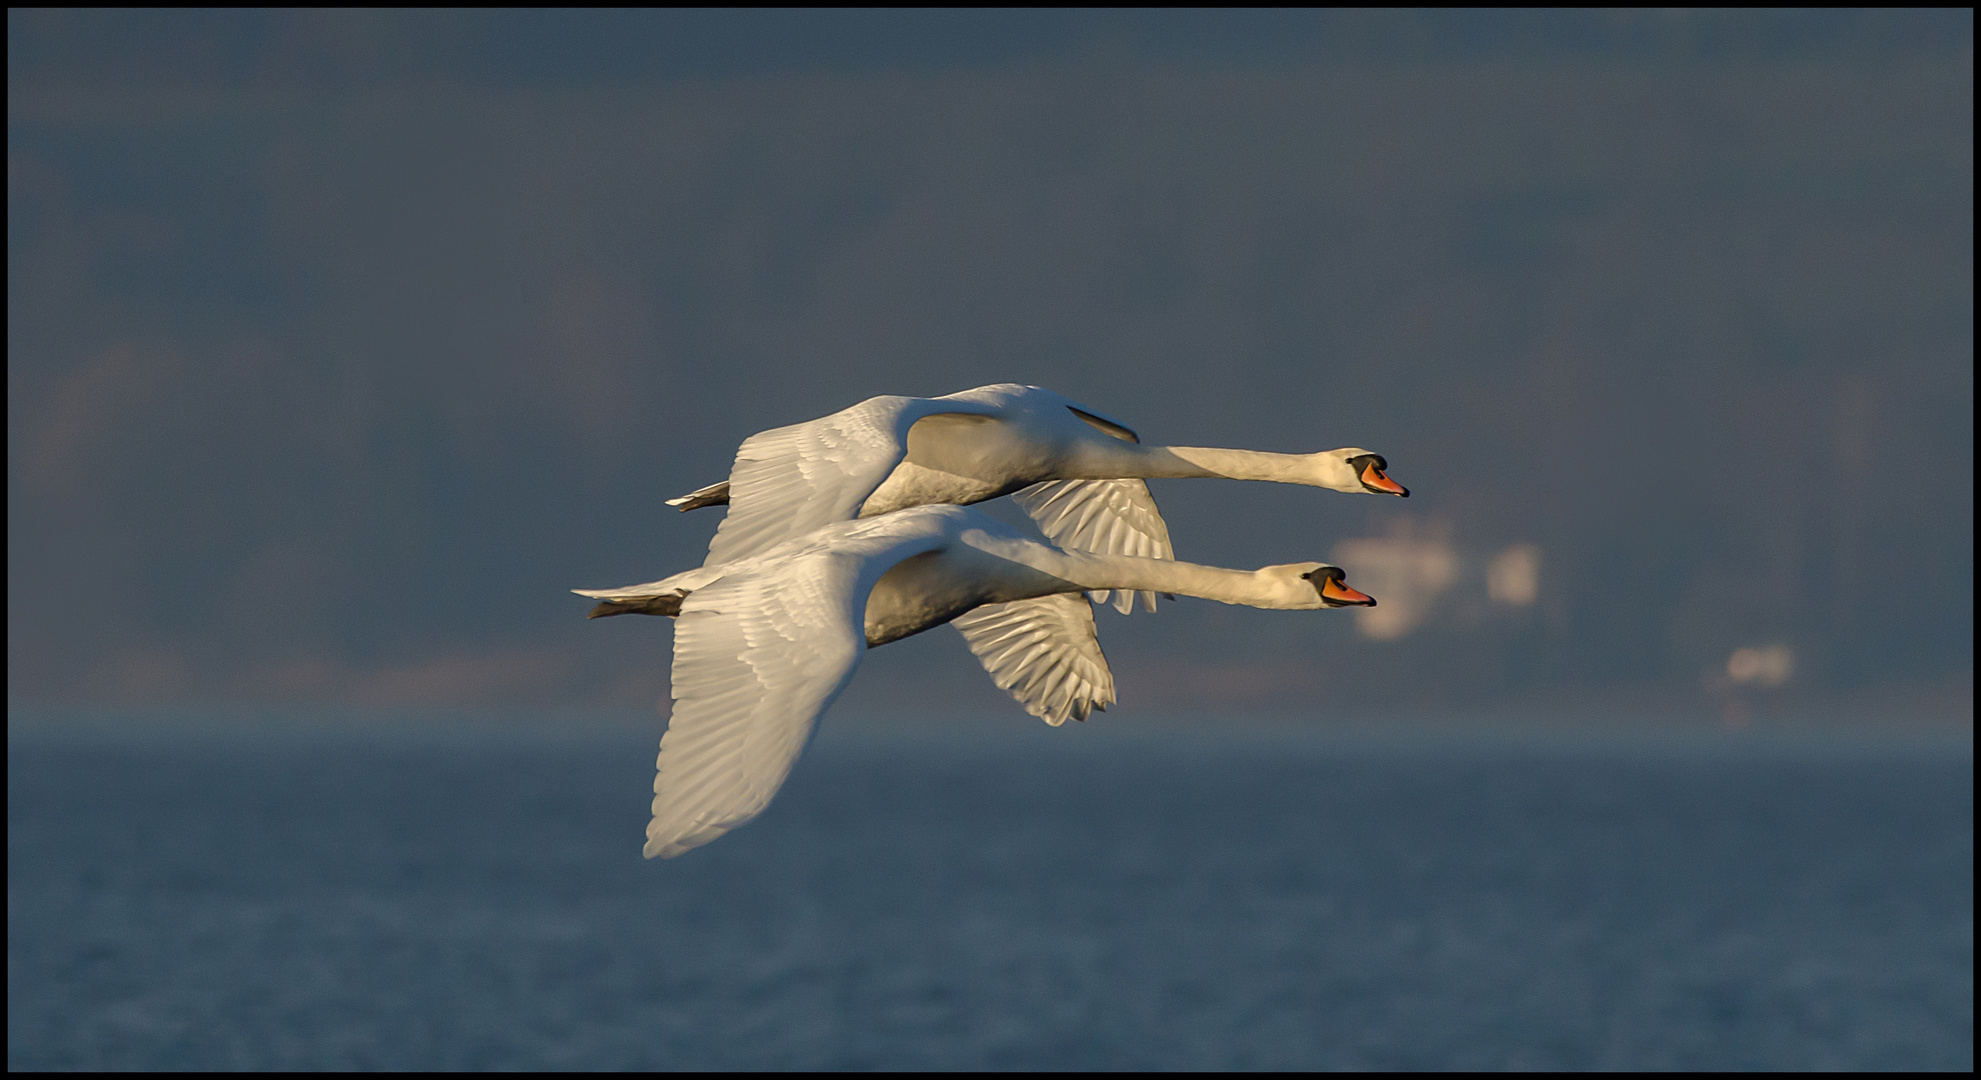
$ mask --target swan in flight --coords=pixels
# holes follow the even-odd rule
[[[760,815],[780,787],[827,707],[848,683],[866,649],[954,621],[1001,686],[1049,705],[1096,699],[1099,683],[1113,684],[1093,633],[1092,608],[1077,594],[1096,589],[1161,591],[1271,609],[1319,609],[1376,603],[1345,584],[1342,570],[1312,561],[1240,571],[1144,557],[1068,550],[1028,539],[977,510],[936,503],[876,517],[833,522],[751,557],[705,566],[647,584],[612,590],[573,590],[601,601],[592,616],[637,613],[677,617],[671,679],[674,708],[660,747],[645,855],[672,858]],[[1014,618],[1010,609],[1041,600],[1051,605]]]
[[[1307,454],[1143,445],[1133,429],[1043,387],[997,384],[935,398],[878,396],[823,418],[758,433],[740,445],[729,479],[667,502],[683,511],[726,503],[730,507],[709,547],[707,567],[747,558],[828,524],[877,516],[921,504],[971,504],[1016,492],[1015,499],[1054,544],[1066,549],[1167,559],[1173,556],[1167,529],[1143,479],[1212,477],[1292,483],[1341,491],[1409,495],[1387,475],[1383,456],[1355,447]],[[1135,592],[1123,592],[1115,603],[1124,614],[1133,609]],[[1154,591],[1139,590],[1145,609],[1154,610]],[[1094,590],[1094,601],[1106,603],[1108,590]]]

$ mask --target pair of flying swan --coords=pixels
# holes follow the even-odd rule
[[[1382,456],[1356,447],[1303,455],[1142,444],[1132,429],[1088,407],[1039,387],[998,384],[936,398],[876,397],[824,418],[759,433],[742,443],[728,479],[668,502],[683,510],[727,505],[704,566],[653,582],[610,590],[575,590],[598,601],[590,617],[633,613],[676,617],[671,718],[660,746],[645,856],[672,858],[760,815],[776,794],[826,708],[848,684],[865,650],[950,622],[999,686],[1050,725],[1085,717],[1115,701],[1112,676],[1099,647],[1088,600],[1154,611],[1156,594],[1178,594],[1270,609],[1320,609],[1376,603],[1346,584],[1341,569],[1314,561],[1235,571],[1177,561],[1145,478],[1224,477],[1404,496]],[[968,505],[1010,494],[1050,542],[1027,538]]]

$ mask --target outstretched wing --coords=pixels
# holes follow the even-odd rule
[[[1161,559],[1174,559],[1168,531],[1145,482],[1139,479],[1109,479],[1101,480],[1063,480],[1036,484],[1011,496],[1054,543],[1066,549]],[[1125,614],[1133,610],[1136,594],[1123,590],[1114,602],[1118,610]],[[1155,593],[1141,591],[1144,610],[1155,611]],[[1088,593],[1096,603],[1106,603],[1109,597],[1108,589]]]
[[[819,717],[847,684],[866,649],[862,617],[868,593],[879,576],[905,557],[935,547],[941,539],[935,530],[908,531],[916,522],[905,518],[898,528],[849,529],[853,538],[823,536],[812,548],[789,549],[730,572],[684,599],[676,625],[672,674],[674,708],[659,752],[645,856],[671,857],[705,843],[754,818],[769,805],[815,728]]]
[[[729,476],[729,509],[710,545],[706,566],[739,561],[761,553],[783,541],[802,536],[828,523],[852,520],[865,500],[905,456],[906,426],[903,414],[917,399],[881,396],[820,419],[758,433],[741,443]]]
[[[1019,601],[981,606],[951,621],[1000,688],[1009,692],[1030,713],[1057,727],[1069,717],[1084,721],[1094,708],[1104,709],[1116,700],[1111,672],[1096,638],[1092,607],[1077,594],[1060,594]]]
[[[829,524],[855,519],[865,502],[905,457],[908,429],[919,419],[940,413],[996,414],[1000,406],[997,386],[938,398],[876,397],[824,418],[759,433],[741,444],[728,479],[728,511],[710,545],[706,566],[740,561]]]
[[[865,648],[858,623],[820,601],[833,591],[826,580],[771,582],[759,577],[728,580],[690,596],[677,622],[672,673],[674,708],[659,752],[645,856],[669,858],[710,841],[762,813],[784,781],[822,713],[850,679]]]

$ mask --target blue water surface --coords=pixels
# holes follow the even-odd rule
[[[9,744],[9,1068],[878,1068],[1924,1068],[1973,1067],[1973,779],[1971,741],[1830,739],[1399,739],[1111,737],[1097,722],[1071,737],[821,740],[764,818],[676,861],[639,858],[652,766],[652,733],[436,730],[386,739],[371,731],[129,738],[15,730]]]

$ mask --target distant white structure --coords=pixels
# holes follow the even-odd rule
[[[1489,597],[1495,602],[1516,607],[1528,607],[1536,602],[1539,592],[1541,553],[1537,546],[1527,543],[1519,543],[1506,548],[1492,559],[1487,569],[1487,584]]]
[[[1402,521],[1390,538],[1354,538],[1337,543],[1329,557],[1355,577],[1358,586],[1377,598],[1380,605],[1355,611],[1357,631],[1366,639],[1396,641],[1437,618],[1469,626],[1485,615],[1488,604],[1524,609],[1537,603],[1540,594],[1542,550],[1532,543],[1515,543],[1491,556],[1460,552],[1433,522],[1429,536]]]
[[[1358,609],[1356,626],[1362,636],[1376,640],[1397,640],[1424,623],[1435,600],[1455,583],[1459,575],[1459,558],[1450,544],[1442,539],[1353,539],[1339,542],[1330,557],[1355,577],[1358,586],[1380,601],[1377,607]]]
[[[1786,644],[1775,643],[1763,646],[1738,648],[1729,656],[1726,666],[1727,677],[1733,684],[1775,688],[1783,685],[1791,679],[1794,673],[1794,651]]]

